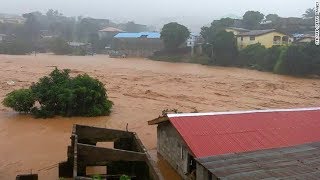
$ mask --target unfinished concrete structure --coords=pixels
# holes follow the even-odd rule
[[[178,173],[184,179],[195,179],[199,180],[218,179],[254,179],[255,175],[258,179],[269,178],[289,179],[296,176],[300,179],[306,179],[302,177],[310,177],[318,180],[320,171],[317,169],[320,161],[319,155],[320,130],[320,108],[304,108],[299,109],[258,110],[250,111],[226,112],[201,113],[169,114],[155,119],[148,122],[149,125],[157,125],[157,136],[158,140],[157,147],[159,153]],[[298,157],[303,157],[310,166],[301,161]],[[301,171],[297,171],[297,167],[301,167]],[[302,144],[315,143],[310,145],[304,145]],[[263,165],[264,161],[268,164]]]
[[[78,179],[90,178],[86,173],[86,168],[92,166],[106,166],[107,174],[101,174],[101,177],[108,179],[118,179],[123,175],[128,175],[132,179],[147,180],[151,179],[155,180],[162,179],[160,174],[147,152],[145,148],[135,133],[131,132],[86,126],[74,125],[71,138],[71,145],[68,146],[67,161],[59,163],[59,177]],[[98,142],[114,142],[114,148],[110,148],[98,147],[96,146]]]

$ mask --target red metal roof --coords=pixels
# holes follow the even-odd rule
[[[264,111],[241,112],[219,113],[193,114],[168,114],[170,121],[181,135],[191,150],[197,158],[202,157],[233,153],[245,152],[266,149],[293,146],[308,143],[320,141],[320,108],[312,108],[308,109],[298,109],[286,110]]]

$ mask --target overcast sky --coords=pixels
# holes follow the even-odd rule
[[[285,17],[292,16],[301,16],[307,8],[313,7],[315,3],[315,0],[0,0],[0,13],[12,13],[19,14],[27,12],[36,11],[46,12],[49,9],[56,9],[68,16],[88,16],[98,18],[105,18],[119,21],[134,20],[139,23],[146,23],[151,24],[153,20],[157,21],[161,18],[178,17],[185,20],[189,19],[195,19],[199,18],[200,23],[227,15],[233,14],[241,17],[247,10],[257,10],[265,14],[275,13]]]

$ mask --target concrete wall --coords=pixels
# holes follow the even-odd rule
[[[237,37],[237,42],[239,50],[240,49],[247,47],[246,46],[258,43],[260,43],[266,47],[267,48],[269,48],[273,46],[274,45],[285,45],[289,43],[287,42],[283,42],[282,39],[284,36],[288,36],[282,33],[276,32],[271,32],[266,34],[258,36],[255,36],[255,40],[250,40],[250,36],[243,36],[241,40],[241,36]],[[277,43],[274,42],[274,36],[277,36],[281,37],[281,41],[280,41]]]
[[[188,149],[186,145],[183,141],[180,136],[176,130],[169,122],[165,122],[158,125],[157,130],[157,136],[158,140],[157,143],[157,147],[158,151],[163,157],[178,173],[183,179],[188,179],[187,167]]]
[[[215,180],[219,179],[215,177],[217,176],[215,176],[200,164],[198,162],[197,164],[196,179],[197,180]],[[211,175],[211,176],[208,175],[212,174]]]

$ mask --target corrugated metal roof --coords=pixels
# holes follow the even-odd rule
[[[150,38],[159,39],[160,37],[160,33],[156,32],[142,32],[138,33],[119,33],[114,37],[117,38],[139,38],[143,37],[146,38]]]
[[[228,27],[225,29],[230,29],[235,30],[241,32],[246,32],[250,31],[250,30],[242,28],[232,27]]]
[[[320,142],[307,144],[290,147],[256,151],[252,152],[228,154],[195,159],[219,179],[258,179],[256,180],[265,179],[320,179]]]
[[[240,36],[257,36],[265,34],[276,31],[275,29],[268,29],[266,30],[252,30],[247,32],[243,32],[237,35]]]
[[[263,111],[257,112],[253,111],[230,113],[192,114],[188,114],[185,117],[183,114],[173,115],[168,115],[170,121],[181,135],[195,156],[200,157],[210,156],[223,154],[245,152],[266,149],[292,146],[312,142],[320,141],[320,108],[315,108],[311,109],[287,110]]]

